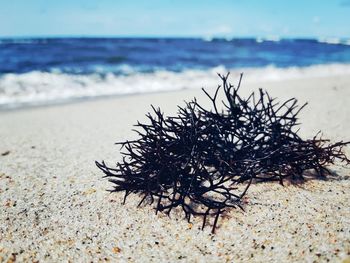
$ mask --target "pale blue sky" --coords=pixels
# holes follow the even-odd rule
[[[209,37],[213,36],[242,37],[252,36],[307,37],[335,37],[350,38],[350,0],[217,0],[127,0],[123,1],[109,0],[0,0],[0,36],[126,36],[130,37],[145,36],[180,36]]]

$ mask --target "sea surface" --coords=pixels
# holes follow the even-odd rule
[[[216,86],[218,82],[216,74],[230,71],[233,76],[241,72],[245,72],[245,81],[261,81],[350,74],[350,40],[346,39],[265,39],[261,38],[241,39],[209,39],[145,38],[75,38],[17,39],[0,39],[0,109],[6,109],[37,105],[53,104],[103,96],[120,95]]]

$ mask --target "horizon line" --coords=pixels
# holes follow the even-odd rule
[[[325,39],[350,40],[350,36],[348,37],[322,36],[294,36],[262,35],[252,36],[254,35],[238,36],[223,36],[219,35],[207,36],[191,35],[193,36],[185,35],[149,35],[60,35],[27,35],[5,36],[0,35],[0,39],[56,39],[61,38],[84,39],[82,38],[91,39],[97,38],[104,39],[210,39],[224,39],[228,40],[239,39],[254,39],[271,40],[294,39],[317,39],[315,40]]]

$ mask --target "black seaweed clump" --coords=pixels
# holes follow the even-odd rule
[[[114,185],[112,192],[125,191],[124,203],[130,193],[139,193],[142,197],[139,205],[146,201],[155,204],[156,213],[160,211],[169,215],[173,208],[181,208],[189,222],[192,216],[203,216],[203,230],[209,217],[214,217],[212,232],[215,230],[219,216],[232,207],[241,207],[242,198],[253,181],[279,181],[282,185],[285,178],[303,178],[303,173],[308,170],[314,170],[320,176],[330,173],[326,167],[336,161],[344,162],[348,165],[350,161],[343,152],[343,147],[350,143],[341,141],[333,144],[317,135],[311,139],[303,140],[297,133],[297,115],[306,104],[300,107],[294,97],[280,104],[266,92],[260,89],[258,94],[252,92],[248,98],[242,98],[238,93],[240,87],[242,74],[237,87],[228,83],[228,73],[225,77],[219,74],[223,84],[218,86],[213,96],[203,90],[212,102],[211,110],[203,108],[195,98],[183,107],[178,106],[177,116],[166,117],[159,108],[153,108],[154,114],[147,113],[149,124],[137,123],[139,139],[119,143],[125,150],[122,161],[113,168],[106,165],[104,161],[96,163]],[[219,96],[219,92],[223,92],[223,96]]]

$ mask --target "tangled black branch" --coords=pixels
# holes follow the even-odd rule
[[[297,133],[297,115],[306,104],[299,107],[295,98],[279,103],[261,88],[258,93],[251,93],[248,98],[242,98],[238,93],[241,84],[242,74],[236,88],[228,82],[228,74],[225,76],[219,75],[223,84],[218,86],[213,96],[203,90],[212,102],[212,109],[205,109],[194,99],[182,107],[178,106],[177,116],[166,117],[159,108],[152,107],[154,114],[147,114],[149,124],[137,123],[139,139],[119,143],[124,150],[123,159],[115,168],[109,167],[102,161],[96,163],[114,185],[112,192],[125,191],[124,203],[130,193],[139,193],[142,197],[139,205],[145,202],[155,203],[156,213],[160,211],[169,215],[174,208],[181,208],[189,222],[192,216],[203,216],[203,230],[209,217],[214,217],[212,232],[215,230],[219,216],[232,207],[242,207],[240,201],[253,181],[279,181],[282,185],[285,178],[302,178],[305,171],[314,170],[321,176],[329,173],[327,166],[339,161],[349,165],[350,161],[343,152],[343,147],[350,143],[341,141],[333,144],[317,135],[313,139],[302,140]],[[223,96],[218,95],[222,92]]]

